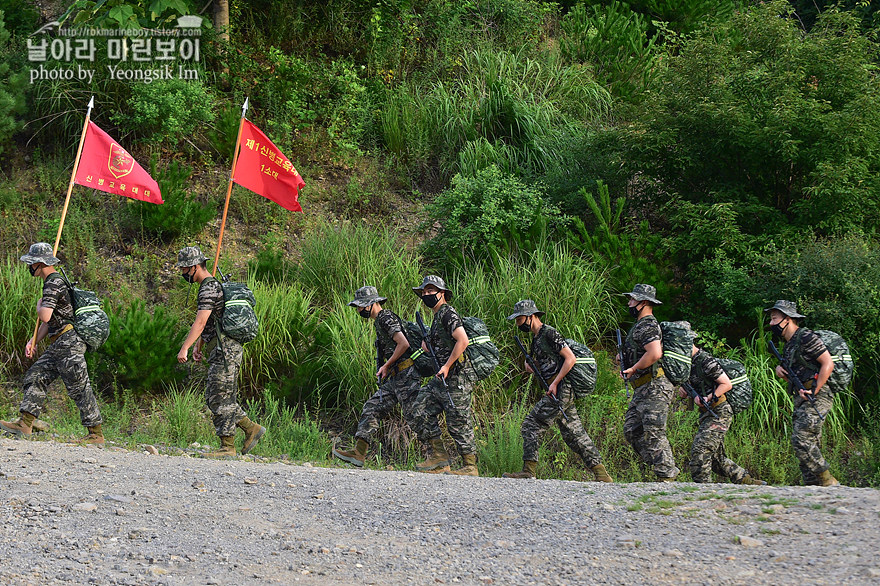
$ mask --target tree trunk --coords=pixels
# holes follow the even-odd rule
[[[220,38],[224,41],[229,42],[229,0],[214,0],[214,25],[219,34]]]

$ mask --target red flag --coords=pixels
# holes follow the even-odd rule
[[[306,184],[290,162],[280,151],[253,123],[245,119],[242,126],[239,156],[232,181],[277,203],[288,210],[301,212],[302,208],[298,202],[298,193]]]
[[[102,191],[156,204],[163,204],[158,184],[133,158],[130,154],[95,124],[89,121],[81,156],[75,179],[75,183]]]

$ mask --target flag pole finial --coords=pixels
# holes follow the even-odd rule
[[[246,97],[245,101],[242,108],[242,118],[244,118],[248,109],[249,105],[249,97]]]
[[[87,117],[89,117],[90,113],[94,106],[94,97],[92,96],[87,106]]]

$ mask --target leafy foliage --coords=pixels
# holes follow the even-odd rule
[[[199,126],[213,119],[213,102],[210,91],[201,81],[195,80],[169,79],[134,85],[128,103],[129,113],[120,113],[110,117],[120,128],[148,142],[157,143],[168,142],[176,144],[191,136]]]
[[[183,0],[153,0],[133,2],[122,0],[75,0],[58,20],[64,25],[72,16],[71,23],[75,26],[90,24],[102,27],[116,27],[123,29],[154,28],[162,24],[170,22],[179,16],[196,12],[190,2]]]
[[[10,138],[22,125],[17,116],[24,112],[25,104],[23,93],[25,82],[25,76],[23,72],[13,71],[8,52],[8,47],[10,35],[5,26],[5,13],[0,9],[0,154],[4,152],[4,147]]]

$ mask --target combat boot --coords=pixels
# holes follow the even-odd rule
[[[819,485],[824,487],[833,486],[839,486],[840,482],[836,478],[832,476],[829,470],[825,470],[818,475],[818,479]]]
[[[767,485],[768,482],[757,479],[753,477],[747,473],[741,480],[738,484],[749,485],[758,485],[760,486]]]
[[[522,479],[535,478],[536,476],[537,461],[527,460],[523,460],[523,469],[519,472],[509,473],[505,473],[501,476],[504,478],[509,478]]]
[[[598,464],[590,468],[594,475],[597,482],[601,482],[612,483],[614,482],[612,478],[608,473],[606,469],[603,464]]]
[[[247,455],[266,432],[266,428],[254,422],[247,417],[245,417],[237,423],[237,426],[243,430],[245,434],[245,438],[241,452],[242,455]]]
[[[369,447],[369,445],[365,440],[358,438],[354,450],[338,450],[334,448],[332,452],[334,456],[358,467],[363,467]]]
[[[219,450],[209,452],[202,454],[202,458],[223,459],[236,456],[236,451],[234,443],[234,436],[220,436],[221,446]]]
[[[416,464],[417,471],[432,473],[441,473],[449,471],[449,458],[442,441],[439,437],[430,441],[427,459]]]
[[[447,473],[455,475],[479,476],[478,470],[476,464],[476,455],[472,454],[467,454],[462,456],[463,466],[456,470]]]
[[[676,477],[657,477],[657,482],[667,483],[671,483],[676,481]]]
[[[95,445],[102,446],[105,442],[101,424],[87,428],[88,434],[78,442],[85,445]]]
[[[33,428],[32,430],[33,423],[36,418],[35,416],[27,412],[21,411],[19,419],[14,422],[0,421],[0,429],[9,433],[19,436],[28,436],[32,434]]]

